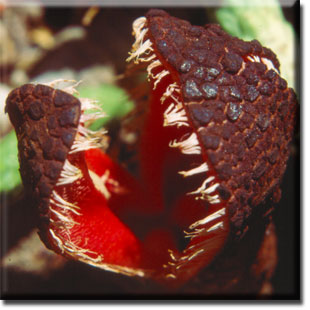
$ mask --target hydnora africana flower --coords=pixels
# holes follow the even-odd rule
[[[138,68],[146,70],[151,87],[144,123],[140,129],[141,137],[137,151],[139,161],[139,174],[133,177],[104,153],[108,135],[104,132],[93,132],[85,127],[85,123],[103,116],[101,112],[89,114],[83,113],[89,109],[97,109],[93,101],[73,97],[74,86],[61,90],[53,88],[54,84],[46,85],[27,84],[12,91],[7,100],[7,110],[15,128],[19,143],[20,170],[25,188],[38,206],[41,238],[48,247],[61,254],[107,270],[181,284],[190,279],[213,260],[224,247],[229,235],[241,236],[247,230],[247,221],[253,210],[271,197],[279,199],[279,185],[286,167],[294,125],[296,102],[294,93],[280,76],[279,63],[274,53],[256,41],[245,42],[227,34],[218,25],[193,26],[160,10],[150,10],[145,17],[138,18],[133,24],[135,39],[128,61]],[[125,221],[128,213],[132,212],[134,220]]]

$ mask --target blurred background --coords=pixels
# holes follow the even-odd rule
[[[0,153],[1,253],[1,292],[7,297],[12,298],[69,297],[78,298],[98,296],[104,299],[124,295],[128,298],[139,298],[150,295],[150,290],[143,290],[143,283],[135,283],[133,279],[103,271],[77,262],[68,261],[46,249],[37,236],[33,215],[27,208],[19,175],[15,134],[4,110],[5,100],[9,92],[14,88],[29,82],[44,83],[58,79],[83,80],[78,89],[81,96],[99,100],[108,116],[102,124],[113,129],[113,125],[133,109],[134,105],[126,91],[117,83],[125,70],[128,53],[134,40],[132,36],[132,22],[147,12],[147,7],[60,7],[44,6],[38,1],[38,5],[14,6],[0,4],[0,73]],[[193,24],[219,23],[227,32],[246,40],[258,39],[263,45],[270,48],[277,54],[281,64],[281,73],[299,95],[299,64],[300,12],[299,1],[290,6],[283,7],[275,0],[259,1],[260,7],[255,6],[255,1],[250,1],[254,6],[246,6],[246,1],[240,0],[221,1],[222,7],[163,7],[167,12],[174,16],[187,20]],[[283,182],[281,203],[274,215],[278,239],[278,252],[279,260],[272,282],[274,295],[285,299],[294,297],[299,291],[299,264],[300,260],[299,233],[300,200],[299,147],[299,136],[297,131],[295,142],[292,147],[292,153]]]

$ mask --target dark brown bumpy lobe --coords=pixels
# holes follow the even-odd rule
[[[38,206],[40,215],[47,220],[49,219],[49,213],[48,211],[49,201],[53,188],[57,182],[69,151],[74,141],[76,134],[81,112],[80,107],[80,101],[73,96],[65,92],[43,85],[26,84],[13,90],[9,95],[6,102],[6,109],[17,134],[21,177],[26,191]]]
[[[211,24],[204,27],[194,26],[187,22],[170,16],[161,10],[150,10],[147,16],[151,39],[162,59],[177,71],[171,74],[178,74],[184,105],[190,121],[194,127],[208,160],[218,176],[220,184],[217,190],[222,199],[227,201],[232,222],[237,229],[242,229],[245,220],[252,212],[251,207],[259,205],[277,187],[286,168],[286,163],[289,156],[289,146],[293,133],[297,102],[293,89],[287,88],[287,84],[274,69],[268,69],[264,63],[251,61],[247,56],[256,56],[269,59],[279,71],[279,63],[274,53],[270,50],[261,46],[258,41],[245,42],[226,33],[217,25]]]

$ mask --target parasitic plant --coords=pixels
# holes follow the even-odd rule
[[[40,237],[47,246],[61,254],[107,270],[154,279],[160,282],[182,284],[189,280],[212,261],[223,249],[231,236],[239,238],[246,232],[248,219],[255,210],[271,198],[277,203],[280,198],[280,184],[289,158],[289,145],[292,139],[297,105],[294,92],[280,76],[279,63],[274,53],[256,41],[246,42],[225,33],[218,25],[194,26],[187,22],[170,16],[162,10],[150,10],[145,17],[138,18],[133,24],[135,39],[128,61],[131,73],[141,69],[147,72],[150,88],[136,151],[139,161],[138,173],[133,176],[103,152],[107,143],[106,132],[92,132],[84,126],[86,122],[102,117],[101,113],[85,114],[84,112],[95,107],[92,101],[71,96],[75,91],[74,86],[60,91],[48,85],[25,85],[12,91],[7,100],[6,109],[15,128],[19,143],[20,170],[24,185],[39,210]]]

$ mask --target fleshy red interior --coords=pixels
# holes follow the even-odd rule
[[[152,93],[138,153],[140,166],[140,175],[132,176],[118,164],[114,162],[98,148],[71,155],[69,159],[72,164],[82,167],[84,177],[73,184],[58,187],[58,194],[70,201],[74,201],[79,206],[81,215],[73,215],[71,219],[79,223],[70,229],[71,241],[83,248],[87,248],[87,255],[94,258],[101,254],[105,263],[150,270],[162,270],[162,266],[171,260],[168,250],[172,249],[177,257],[189,245],[202,240],[198,238],[191,242],[184,237],[184,230],[188,230],[188,225],[208,215],[208,207],[204,200],[195,200],[194,196],[187,194],[198,188],[206,177],[205,173],[185,178],[177,172],[184,170],[189,170],[200,165],[203,159],[201,155],[186,155],[181,153],[179,149],[170,147],[169,142],[175,139],[180,140],[183,136],[191,132],[191,127],[163,127],[163,114],[168,105],[172,103],[171,99],[167,99],[164,104],[160,104],[160,99],[167,86],[173,82],[170,75],[163,79]],[[108,180],[105,185],[111,197],[106,197],[95,188],[88,173],[88,169],[95,172],[97,176],[102,177],[108,172]],[[216,234],[208,241],[204,240],[210,251],[210,261],[223,243],[227,235]],[[186,279],[199,270],[208,259],[204,258],[199,264],[195,263],[187,271]],[[66,231],[59,229],[58,233],[66,240]]]

